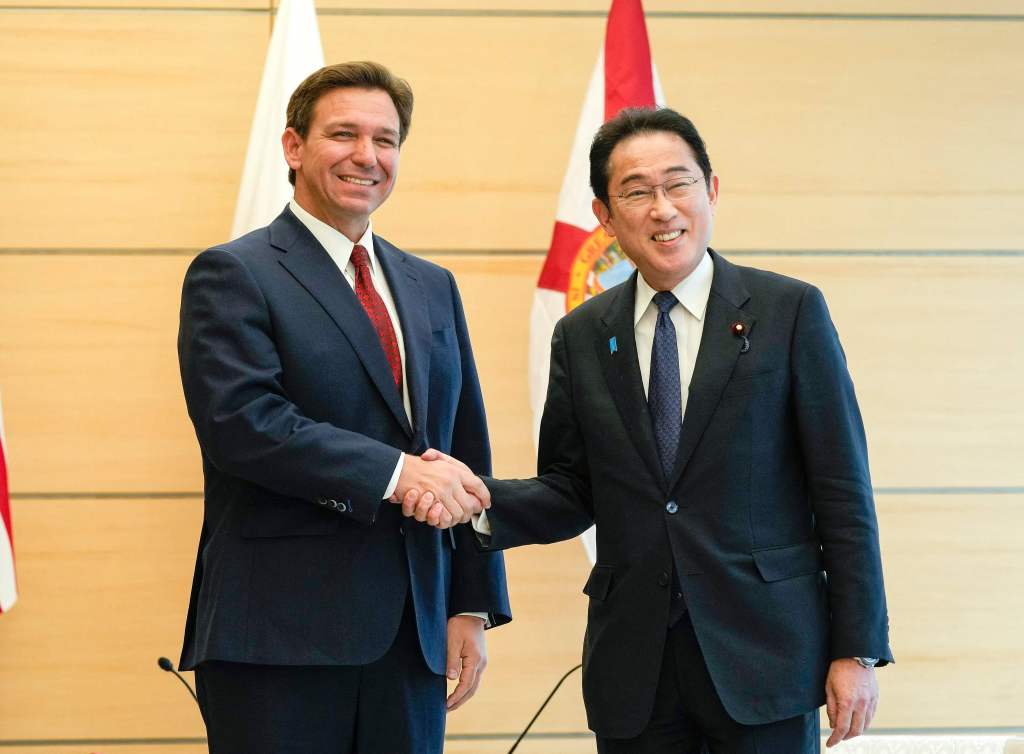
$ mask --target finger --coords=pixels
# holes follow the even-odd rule
[[[865,719],[864,730],[867,731],[872,723],[877,709],[878,702],[878,698],[876,694],[870,701]]]
[[[437,504],[439,508],[439,521],[436,526],[441,529],[446,529],[451,527],[455,522],[449,511],[441,504]]]
[[[406,517],[410,517],[414,514],[417,502],[420,494],[419,490],[412,488],[406,494],[401,503],[403,515]]]
[[[437,450],[432,448],[430,448],[420,456],[423,460],[428,461],[432,461],[441,460],[444,454]]]
[[[830,686],[826,690],[826,710],[830,728],[834,729],[836,722],[836,698]]]
[[[449,712],[456,710],[472,696],[476,689],[477,683],[477,666],[473,659],[468,657],[462,657],[462,668],[459,677],[459,683],[447,699],[446,706]]]
[[[427,514],[436,502],[435,494],[431,491],[426,491],[419,496],[417,504],[412,514],[416,520],[422,522],[426,520]]]
[[[491,503],[489,490],[480,478],[470,473],[462,476],[462,484],[466,491],[470,493],[478,499],[483,509],[489,509]]]
[[[414,517],[417,521],[424,522],[427,520],[427,516],[430,511],[437,502],[433,492],[427,491],[420,496],[419,501],[415,508]]]
[[[849,740],[858,736],[863,732],[865,721],[865,710],[862,708],[855,708],[852,714],[850,728],[846,735],[844,736],[844,740]]]
[[[833,730],[826,744],[827,746],[831,747],[845,739],[850,729],[852,714],[852,710],[848,702],[839,701],[837,704],[837,710],[836,721],[833,725]]]
[[[439,502],[434,504],[428,512],[425,522],[432,526],[440,528],[447,528],[443,523],[447,520],[450,527],[451,516],[443,504]]]

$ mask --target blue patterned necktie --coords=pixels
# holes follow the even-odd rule
[[[679,302],[671,291],[663,291],[656,294],[653,300],[659,311],[654,335],[649,380],[648,403],[661,462],[666,478],[671,478],[677,455],[682,425],[681,412],[681,386],[676,332],[668,312]]]

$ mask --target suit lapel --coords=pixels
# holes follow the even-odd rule
[[[377,334],[352,288],[334,262],[312,234],[287,208],[270,226],[270,242],[276,248],[284,252],[279,261],[321,306],[349,341],[369,376],[404,431],[411,437],[412,433],[405,411],[401,395],[395,386],[391,370]]]
[[[675,469],[669,487],[670,491],[677,486],[692,455],[718,406],[724,389],[731,376],[744,341],[732,334],[731,326],[737,322],[743,323],[749,335],[756,321],[754,317],[740,308],[749,300],[749,295],[735,267],[712,251],[714,266],[714,275],[701,338],[701,342],[690,385]]]
[[[608,388],[628,433],[638,452],[659,484],[664,485],[665,481],[658,454],[638,361],[635,342],[634,317],[636,277],[636,272],[610,295],[611,300],[601,319],[600,336],[595,345]]]
[[[431,330],[427,297],[421,281],[412,266],[407,261],[407,256],[384,239],[374,236],[375,252],[389,285],[402,328],[406,365],[406,376],[410,398],[414,435],[420,435],[425,449],[426,439],[425,433],[429,378],[429,363],[431,344]]]

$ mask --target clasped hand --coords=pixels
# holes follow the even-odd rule
[[[473,516],[490,507],[490,494],[483,482],[462,462],[437,450],[430,449],[421,456],[406,455],[395,492],[390,501],[402,505],[403,515],[441,529],[470,521]]]

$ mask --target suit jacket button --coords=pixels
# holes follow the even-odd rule
[[[326,500],[324,497],[320,497],[316,500],[317,504],[323,505],[326,505]]]
[[[346,502],[339,502],[338,505],[338,510],[341,512],[345,512],[347,511],[347,507],[345,503]]]
[[[671,581],[669,573],[662,571],[658,576],[658,582],[659,586],[663,587],[667,587]]]
[[[327,501],[328,505],[333,509],[337,509],[338,505],[337,501],[333,499],[331,499]]]
[[[665,507],[666,511],[670,514],[674,514],[678,512],[679,507],[676,501],[669,501]]]

